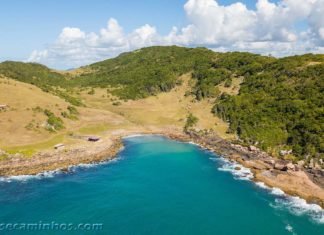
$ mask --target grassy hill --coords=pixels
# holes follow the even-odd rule
[[[76,141],[68,137],[70,133],[95,134],[99,131],[107,130],[109,126],[118,128],[130,124],[124,118],[109,111],[82,107],[74,107],[63,99],[59,97],[43,91],[39,88],[33,85],[24,83],[11,79],[0,76],[0,104],[7,105],[6,109],[0,111],[0,149],[5,149],[12,153],[19,152],[28,156],[41,149],[52,148],[55,144],[63,142],[70,145]]]
[[[200,119],[197,125],[199,129],[216,129],[223,137],[237,135],[245,144],[253,144],[276,155],[280,149],[293,149],[294,154],[301,158],[308,156],[323,158],[324,146],[323,130],[324,116],[323,103],[324,55],[310,55],[296,56],[278,59],[272,57],[240,52],[224,53],[217,53],[204,48],[187,48],[171,46],[169,47],[150,47],[122,54],[117,57],[83,67],[73,71],[61,72],[52,70],[42,65],[28,63],[12,62],[0,63],[0,74],[19,81],[37,86],[44,92],[58,97],[69,105],[92,108],[113,113],[135,125],[167,126],[172,125],[179,126],[184,125],[184,119],[190,111]],[[230,126],[226,133],[226,122]],[[143,115],[144,109],[148,115]]]

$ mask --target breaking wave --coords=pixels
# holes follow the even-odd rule
[[[102,165],[110,164],[118,161],[122,158],[118,157],[117,157],[116,158],[109,160],[96,163],[83,164],[83,163],[77,165],[71,166],[70,166],[65,170],[59,169],[50,171],[46,171],[33,175],[21,175],[4,177],[0,177],[0,182],[6,182],[8,183],[17,181],[18,182],[25,182],[31,180],[39,180],[47,178],[52,178],[60,174],[75,172],[79,169],[83,169],[96,167]]]
[[[222,171],[229,172],[233,175],[235,179],[244,180],[250,180],[254,177],[253,174],[249,168],[247,168],[236,162],[232,162],[224,158],[220,158],[223,163],[221,167],[218,168],[218,170]]]
[[[270,206],[276,209],[281,210],[287,210],[291,213],[295,215],[300,216],[306,215],[307,216],[313,221],[320,224],[324,224],[324,209],[322,209],[319,205],[310,203],[307,203],[306,200],[296,196],[291,196],[284,193],[281,189],[277,188],[272,188],[267,186],[262,182],[256,182],[256,185],[264,189],[268,190],[270,194],[274,195],[276,197],[274,201],[275,202],[270,203]]]
[[[315,222],[320,224],[324,224],[324,210],[319,206],[320,205],[307,203],[304,199],[294,196],[290,196],[285,194],[283,197],[276,198],[274,203],[270,204],[273,207],[280,210],[287,210],[291,213],[298,216],[301,216],[305,215],[311,218],[311,220]]]

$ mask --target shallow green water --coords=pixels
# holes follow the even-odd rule
[[[120,153],[117,161],[91,167],[87,165],[72,169],[71,173],[55,173],[34,177],[20,177],[16,179],[2,179],[0,183],[0,224],[9,223],[24,223],[36,223],[40,224],[53,223],[54,230],[36,231],[0,230],[0,234],[161,234],[249,234],[299,234],[311,235],[324,234],[323,213],[317,206],[305,204],[302,200],[285,196],[278,190],[265,189],[248,180],[249,172],[243,169],[238,172],[232,170],[235,166],[194,145],[172,141],[158,136],[142,136],[125,139],[125,149]],[[89,231],[73,229],[81,223],[102,223],[102,229]],[[64,224],[72,223],[71,231],[65,231]],[[60,224],[64,228],[57,230],[56,224]]]

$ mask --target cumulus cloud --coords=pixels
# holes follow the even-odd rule
[[[205,46],[218,51],[231,51],[235,50],[271,54],[279,56],[309,52],[322,53],[324,49],[324,0],[283,0],[277,3],[273,3],[268,0],[257,0],[255,10],[248,9],[243,3],[239,2],[226,6],[221,5],[215,0],[188,0],[183,7],[187,17],[188,24],[181,28],[173,27],[167,35],[160,35],[155,27],[148,24],[144,25],[126,34],[116,19],[109,19],[106,26],[97,33],[91,32],[87,33],[78,28],[68,27],[63,28],[56,41],[43,50],[36,50],[31,53],[29,61],[41,62],[54,67],[75,67],[111,57],[123,52],[147,46],[160,45]],[[308,27],[304,32],[295,27],[301,22],[307,23]]]

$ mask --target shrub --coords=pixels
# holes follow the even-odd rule
[[[199,119],[192,114],[193,113],[189,113],[189,114],[186,119],[186,122],[184,127],[184,131],[188,131],[188,130],[196,125]]]

